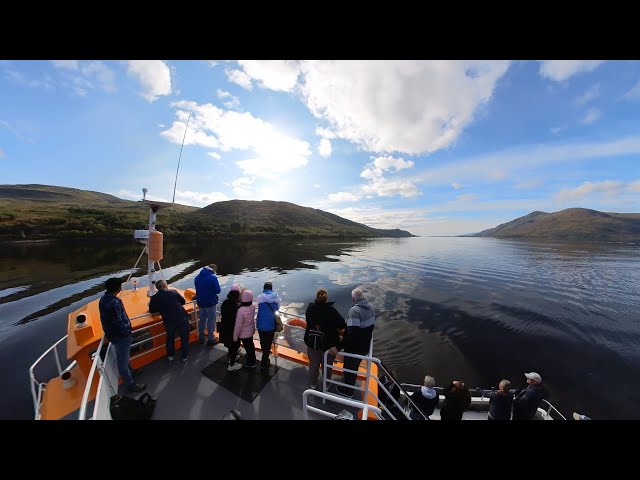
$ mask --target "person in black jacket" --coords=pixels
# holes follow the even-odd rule
[[[346,321],[347,327],[346,332],[342,340],[336,347],[332,347],[331,354],[336,355],[338,351],[342,350],[346,353],[356,354],[366,356],[369,352],[370,346],[376,318],[375,310],[368,300],[360,288],[355,288],[352,292],[352,298],[353,304],[348,313]],[[362,359],[348,356],[344,356],[344,368],[357,372]],[[338,386],[335,391],[339,394],[352,399],[356,390],[348,387]],[[344,371],[344,383],[348,385],[354,386],[357,379],[357,373]]]
[[[463,412],[471,405],[471,396],[469,390],[462,381],[455,381],[445,388],[443,392],[445,399],[440,410],[440,414],[441,420],[462,420]]]
[[[340,342],[339,331],[346,329],[346,323],[343,317],[334,307],[332,302],[328,302],[328,292],[321,287],[317,290],[315,302],[309,304],[305,314],[307,325],[304,336],[304,341],[307,346],[307,353],[309,360],[309,388],[316,388],[320,368],[324,359],[324,352],[336,346]],[[329,353],[327,357],[327,379],[331,379],[333,364],[337,355]]]
[[[242,368],[242,364],[236,363],[236,358],[240,345],[240,341],[233,342],[233,334],[237,314],[240,304],[240,289],[238,285],[232,285],[226,299],[221,306],[221,330],[219,333],[219,340],[228,348],[228,364],[227,371],[234,371]]]
[[[513,395],[510,391],[511,384],[508,380],[504,379],[499,383],[499,391],[487,390],[482,390],[482,395],[490,398],[490,402],[488,416],[488,420],[510,420],[513,400]]]
[[[182,362],[187,362],[189,355],[189,328],[188,315],[183,306],[186,302],[183,296],[175,290],[169,290],[166,280],[160,280],[155,283],[158,290],[156,294],[152,296],[149,305],[149,311],[152,313],[159,313],[162,317],[166,332],[166,350],[169,361],[173,360],[175,353],[175,334],[176,328],[179,332],[181,343],[181,358]]]
[[[520,391],[513,401],[513,420],[530,420],[534,419],[538,408],[539,408],[546,393],[542,383],[542,379],[540,375],[534,371],[530,373],[525,373],[527,380],[528,386],[525,390]]]
[[[437,392],[433,387],[435,386],[435,379],[427,374],[424,378],[423,386],[411,395],[411,399],[421,412],[417,412],[412,408],[410,415],[413,420],[420,420],[429,419],[429,416],[432,415],[439,402],[439,396]]]

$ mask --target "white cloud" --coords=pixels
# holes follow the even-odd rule
[[[313,187],[316,188],[320,188],[321,185],[319,184],[314,184]]]
[[[206,62],[209,66],[213,68],[217,66],[220,63],[217,61],[211,60],[207,60]]]
[[[398,195],[409,198],[421,195],[421,193],[415,185],[409,180],[391,180],[384,177],[384,172],[391,170],[397,171],[413,167],[414,161],[406,161],[402,158],[396,158],[389,156],[371,157],[374,161],[366,165],[360,176],[370,181],[361,188],[365,193],[369,193],[381,196],[391,196]]]
[[[242,177],[237,179],[232,182],[232,186],[235,194],[241,197],[247,197],[251,196],[253,192],[250,187],[255,183],[256,177]]]
[[[381,178],[373,180],[370,184],[366,184],[362,188],[365,193],[372,193],[378,196],[386,197],[398,195],[407,198],[415,197],[421,195],[420,191],[412,182],[405,180],[389,180],[381,177]]]
[[[534,180],[523,181],[525,182],[520,182],[515,185],[514,184],[514,188],[519,189],[531,189],[540,186],[542,182],[540,180],[532,179]]]
[[[208,155],[217,160],[221,160],[222,159],[221,155],[216,152],[208,152]]]
[[[115,85],[115,73],[101,61],[93,61],[91,62],[83,63],[80,69],[83,75],[87,77],[95,77],[101,85],[104,90],[108,92],[113,92],[116,90]]]
[[[283,91],[288,92],[293,90],[296,85],[299,74],[298,62],[289,60],[247,60],[237,62],[243,70],[234,70],[230,72],[240,72],[234,73],[227,72],[228,79],[240,85],[249,90],[251,89],[251,80],[255,81],[260,87],[270,89],[276,91]]]
[[[589,88],[586,92],[575,99],[575,103],[578,105],[585,105],[591,101],[597,98],[599,95],[600,84],[596,82],[596,84]]]
[[[201,192],[187,191],[176,190],[176,203],[201,207],[206,206],[212,203],[229,200],[229,199],[224,193],[218,192]]]
[[[326,139],[327,138],[322,138],[318,146],[318,152],[322,157],[326,158],[330,156],[332,152],[332,146],[330,140]]]
[[[6,157],[5,156],[5,152],[1,147],[0,149],[0,158]]]
[[[622,98],[629,101],[640,101],[640,79],[631,89],[624,94]]]
[[[337,138],[336,134],[332,131],[328,129],[320,127],[317,127],[315,131],[316,134],[321,137],[329,140]]]
[[[57,68],[72,70],[78,70],[79,66],[79,62],[76,60],[51,60],[51,63]]]
[[[585,116],[582,120],[582,123],[588,125],[592,124],[599,119],[601,115],[601,111],[599,109],[595,108],[590,108],[587,112]]]
[[[224,101],[223,103],[227,108],[232,109],[237,108],[240,104],[238,97],[234,96],[228,92],[218,88],[217,93],[218,98]]]
[[[616,197],[622,194],[630,192],[640,192],[640,181],[628,182],[615,181],[607,180],[608,181],[594,182],[587,181],[577,187],[572,189],[566,188],[562,189],[555,197],[556,201],[567,202],[582,200],[592,195],[604,195],[612,197]]]
[[[640,154],[640,136],[631,136],[625,138],[597,143],[581,143],[549,146],[541,145],[532,146],[495,152],[456,161],[456,162],[437,167],[425,169],[413,175],[409,179],[417,183],[423,183],[429,185],[449,185],[454,179],[458,182],[476,182],[482,180],[490,180],[498,176],[504,178],[516,172],[521,175],[530,170],[547,165],[558,165],[576,161],[598,158],[608,158],[623,155]]]
[[[451,184],[451,187],[456,190],[462,189],[465,185],[462,184],[457,182],[455,182]]]
[[[241,70],[233,69],[234,70],[228,69],[224,71],[228,80],[239,85],[243,88],[247,90],[252,90],[253,86],[252,85],[252,81],[251,77]]]
[[[0,127],[6,129],[19,140],[26,143],[34,143],[34,140],[32,138],[25,135],[20,131],[8,122],[4,120],[0,120]]]
[[[170,70],[166,63],[160,60],[126,60],[128,74],[137,78],[144,90],[142,93],[143,98],[150,102],[157,100],[159,96],[166,95],[170,95],[172,86]]]
[[[541,63],[539,72],[541,76],[557,82],[562,82],[577,74],[592,71],[604,62],[600,60],[547,60],[539,62]]]
[[[458,201],[463,202],[469,202],[478,198],[479,198],[477,195],[473,194],[461,194],[463,195],[459,195],[456,197]]]
[[[555,135],[559,134],[560,132],[564,130],[564,128],[562,127],[552,127],[551,129],[550,127],[550,132]]]
[[[328,194],[328,201],[332,203],[354,202],[360,200],[356,195],[346,192],[337,192],[339,193]]]
[[[189,109],[194,108],[184,145],[199,145],[227,152],[233,150],[252,150],[256,156],[236,162],[247,174],[269,177],[306,165],[311,152],[308,142],[289,137],[280,132],[271,124],[253,116],[248,112],[242,113],[224,110],[210,104],[199,105],[193,102],[180,101],[172,104],[177,110],[176,115],[177,119],[169,129],[160,133],[174,143],[182,144]]]
[[[300,92],[312,114],[329,123],[329,130],[339,137],[352,141],[371,152],[402,152],[412,154],[431,152],[450,146],[473,119],[479,107],[490,101],[497,82],[507,70],[510,62],[502,61],[306,61],[299,64],[303,79]]]

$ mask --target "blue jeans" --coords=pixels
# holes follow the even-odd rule
[[[110,341],[114,348],[116,353],[117,365],[119,374],[125,385],[129,386],[134,384],[133,374],[129,364],[130,354],[130,349],[133,337],[130,336]]]
[[[199,320],[198,324],[199,334],[199,339],[203,341],[205,334],[205,324],[207,329],[208,335],[208,340],[213,341],[214,339],[214,323],[216,306],[215,305],[211,307],[199,307]]]
[[[185,319],[177,323],[168,324],[164,323],[166,331],[166,345],[167,355],[172,358],[175,354],[175,331],[178,330],[181,341],[181,355],[182,359],[188,358],[189,350],[189,324],[187,319]]]

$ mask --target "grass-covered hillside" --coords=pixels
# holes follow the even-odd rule
[[[478,233],[474,236],[497,237],[504,237],[543,238],[563,240],[585,240],[603,242],[640,242],[640,213],[609,213],[583,208],[571,208],[553,213],[548,213],[537,211],[516,219],[512,221]]]
[[[148,207],[140,202],[125,200],[103,193],[55,186],[37,185],[0,185],[0,240],[99,237],[131,237],[135,229],[145,229],[148,221]],[[157,229],[164,233],[176,236],[252,237],[353,237],[412,236],[409,232],[398,230],[381,230],[368,227],[320,210],[308,208],[285,202],[232,200],[225,202],[218,202],[203,208],[177,205],[161,210],[157,218]]]

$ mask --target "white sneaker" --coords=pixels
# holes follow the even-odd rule
[[[233,365],[228,365],[227,370],[230,371],[235,371],[240,369],[243,367],[242,364],[236,363]]]

